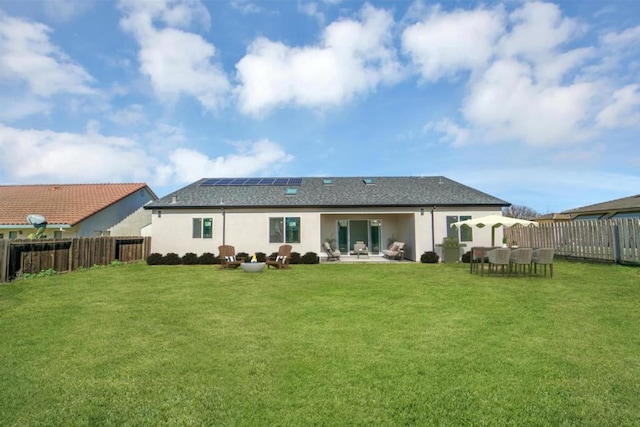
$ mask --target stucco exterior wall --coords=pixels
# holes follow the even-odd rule
[[[381,236],[381,244],[384,249],[391,240],[403,241],[407,246],[406,258],[418,261],[422,252],[434,250],[434,244],[439,244],[447,234],[446,216],[455,216],[466,215],[474,218],[491,214],[499,214],[501,209],[466,209],[462,208],[450,209],[440,208],[431,213],[431,209],[409,208],[393,208],[339,209],[294,209],[278,210],[256,209],[225,209],[223,218],[222,209],[175,209],[153,210],[152,219],[152,251],[163,254],[174,252],[182,256],[189,251],[199,255],[205,252],[218,253],[218,246],[224,243],[235,246],[236,251],[249,253],[262,252],[269,254],[277,251],[281,243],[269,243],[269,217],[300,217],[300,243],[292,243],[293,251],[302,254],[311,251],[323,256],[322,243],[329,238],[337,239],[337,221],[345,219],[377,219],[382,221]],[[193,218],[213,218],[213,237],[209,239],[192,237]],[[491,229],[473,228],[473,242],[465,242],[469,248],[472,246],[491,245]],[[502,239],[502,229],[497,229],[496,234],[496,243]],[[432,217],[434,221],[432,233]]]

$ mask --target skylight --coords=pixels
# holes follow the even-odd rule
[[[286,195],[297,195],[298,191],[298,189],[296,188],[287,188],[285,194]]]
[[[333,179],[331,178],[324,178],[323,180],[323,184],[325,185],[329,185],[333,184]]]
[[[367,178],[363,179],[363,182],[368,185],[370,185],[375,184],[375,180],[372,178]]]

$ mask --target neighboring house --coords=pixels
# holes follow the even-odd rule
[[[363,241],[372,255],[379,255],[393,240],[406,243],[406,259],[418,260],[423,252],[435,250],[444,237],[459,236],[466,245],[489,245],[491,241],[491,229],[451,228],[450,224],[459,220],[500,213],[510,203],[443,177],[351,177],[311,178],[227,178],[202,179],[144,207],[152,211],[152,251],[162,253],[174,252],[183,255],[189,251],[198,254],[209,252],[217,254],[219,244],[233,244],[238,252],[276,252],[281,244],[290,243],[294,251],[303,254],[311,251],[323,256],[322,243],[328,240],[345,255],[351,252],[356,241]]]
[[[141,235],[141,229],[152,221],[150,212],[141,208],[146,204],[158,198],[145,183],[123,183],[121,184],[66,184],[44,185],[0,185],[0,236],[5,239],[26,238],[37,231],[27,220],[27,214],[43,215],[47,223],[45,231],[46,238],[82,237],[110,235]]]
[[[563,214],[567,214],[572,216],[576,220],[608,219],[629,218],[640,218],[640,195],[626,197],[604,202],[564,211]]]
[[[550,213],[548,214],[542,215],[531,219],[531,221],[548,224],[549,223],[558,223],[571,221],[574,218],[570,214],[560,213]]]

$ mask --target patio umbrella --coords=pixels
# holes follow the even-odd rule
[[[489,215],[487,216],[460,221],[451,224],[451,226],[459,227],[464,226],[482,228],[486,226],[491,226],[492,230],[492,237],[491,242],[492,246],[495,246],[495,229],[501,226],[510,227],[515,225],[528,226],[538,226],[538,223],[526,220],[498,215]]]

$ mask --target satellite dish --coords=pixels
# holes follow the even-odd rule
[[[45,218],[43,215],[35,214],[28,214],[26,218],[28,222],[36,227],[42,224],[46,224]]]

